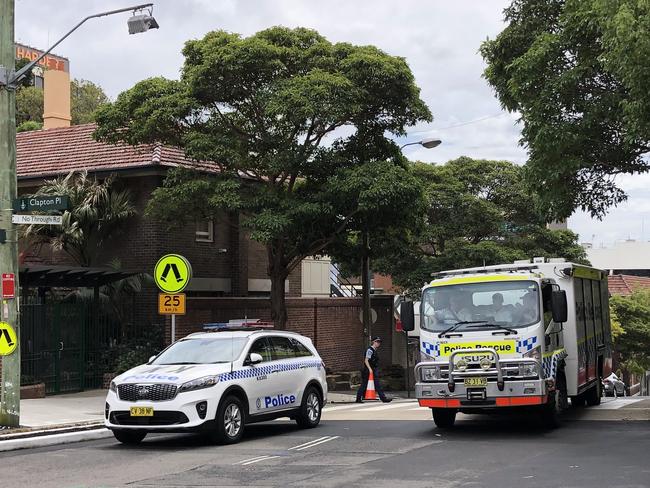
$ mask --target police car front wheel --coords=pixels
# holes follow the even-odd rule
[[[227,444],[231,444],[239,442],[243,435],[244,429],[244,411],[243,404],[240,399],[235,396],[227,396],[218,408],[216,420],[216,431],[213,436],[213,440],[219,442]]]
[[[318,392],[315,388],[311,387],[304,394],[302,403],[298,414],[296,417],[296,421],[299,426],[305,428],[312,428],[317,426],[320,421],[322,410],[322,403],[321,398]]]

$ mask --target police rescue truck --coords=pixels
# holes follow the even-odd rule
[[[444,428],[453,426],[457,412],[468,413],[494,412],[508,408],[528,408],[537,414],[546,426],[557,426],[559,413],[568,406],[570,398],[572,405],[596,405],[600,403],[602,379],[611,373],[612,351],[606,273],[600,270],[555,259],[536,258],[531,261],[442,272],[423,289],[420,311],[420,335],[421,361],[415,368],[416,393],[420,406],[431,408],[436,426]],[[406,327],[414,322],[412,304],[402,317]]]
[[[325,367],[310,339],[295,333],[238,323],[209,325],[211,331],[192,334],[174,343],[147,363],[124,373],[111,382],[105,405],[105,424],[120,442],[130,444],[139,443],[150,432],[201,432],[220,443],[236,443],[242,438],[245,424],[283,417],[294,419],[301,427],[309,428],[318,426],[327,394]]]

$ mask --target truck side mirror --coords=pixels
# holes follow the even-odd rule
[[[400,306],[400,318],[402,323],[402,327],[403,331],[407,332],[415,330],[415,324],[414,303],[411,301],[403,301]]]
[[[563,323],[567,321],[568,317],[568,310],[566,294],[565,290],[552,290],[551,301],[552,317],[554,322],[559,323]]]

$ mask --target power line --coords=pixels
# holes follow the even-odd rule
[[[464,122],[445,127],[441,128],[432,128],[431,131],[440,131],[469,125],[487,120],[494,118],[500,117],[508,113],[506,112],[500,112],[499,114],[495,114]]]

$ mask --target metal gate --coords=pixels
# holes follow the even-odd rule
[[[64,303],[60,302],[41,303],[35,300],[21,305],[21,383],[26,385],[44,381],[47,394],[51,394],[81,391],[85,389],[101,388],[104,374],[112,371],[114,361],[112,355],[120,336],[120,325],[101,308],[87,302]]]

